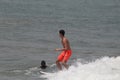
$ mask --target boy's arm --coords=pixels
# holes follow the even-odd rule
[[[56,51],[63,51],[68,50],[68,40],[66,38],[63,42],[65,48],[57,48]]]

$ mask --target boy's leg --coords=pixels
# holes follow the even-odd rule
[[[67,69],[69,68],[69,65],[68,67],[67,62],[70,57],[72,53],[72,52],[73,51],[69,50],[65,53],[65,55],[62,62],[63,66]]]
[[[63,60],[62,65],[67,69],[70,67],[68,66],[66,61],[64,61]]]
[[[62,70],[62,67],[59,61],[57,59],[56,63],[57,67],[61,70]]]
[[[59,63],[62,62],[63,59],[65,54],[65,51],[62,51],[60,55],[59,54],[58,58],[56,62],[57,66],[61,71],[62,69],[62,65]]]

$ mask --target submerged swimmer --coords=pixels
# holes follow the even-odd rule
[[[40,68],[42,69],[46,69],[47,67],[46,63],[43,59],[41,62],[41,64]]]

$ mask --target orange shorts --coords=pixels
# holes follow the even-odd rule
[[[71,55],[72,54],[72,50],[65,50],[67,51],[62,51],[61,53],[58,57],[58,61],[62,62],[65,61],[67,62]]]

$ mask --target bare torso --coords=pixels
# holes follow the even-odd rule
[[[70,44],[67,38],[64,37],[61,41],[61,42],[63,46],[63,48],[65,48],[67,50],[71,50]]]

